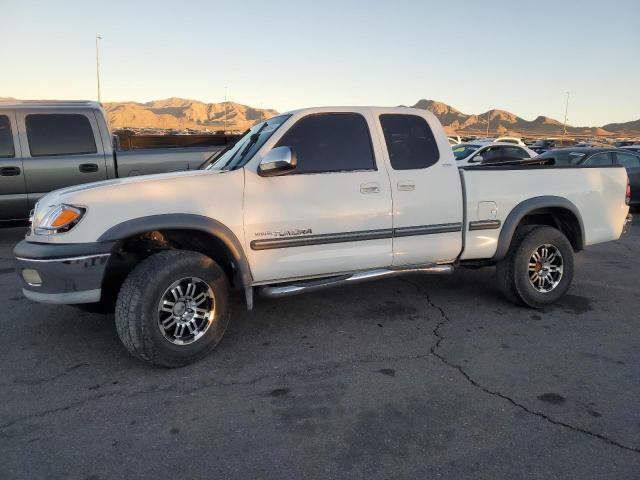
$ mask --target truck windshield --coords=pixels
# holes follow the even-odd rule
[[[230,149],[225,152],[210,165],[205,168],[208,170],[234,170],[242,167],[252,158],[255,153],[291,115],[280,115],[255,125],[233,145]]]

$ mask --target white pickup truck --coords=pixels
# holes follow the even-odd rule
[[[26,239],[15,247],[16,266],[26,297],[44,303],[115,305],[116,328],[124,345],[134,356],[157,365],[172,367],[190,363],[212,350],[220,340],[230,319],[229,297],[232,286],[244,292],[249,310],[256,292],[275,297],[406,273],[448,273],[456,266],[497,266],[498,287],[509,299],[538,309],[560,298],[570,286],[574,268],[574,253],[589,245],[618,239],[628,225],[628,179],[624,167],[481,166],[458,169],[442,126],[433,114],[411,108],[308,108],[280,115],[255,126],[206,170],[119,179],[72,187],[50,193],[37,204]]]

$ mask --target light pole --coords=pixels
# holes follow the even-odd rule
[[[563,140],[567,133],[568,109],[570,92],[567,91],[566,94],[565,117],[564,115],[563,137]]]
[[[227,129],[227,86],[225,86],[224,92],[224,129],[226,135]]]
[[[100,80],[99,57],[99,42],[102,38],[101,36],[97,35],[96,34],[95,42],[96,64],[97,87],[97,98],[99,103],[101,102],[100,87]]]
[[[487,114],[487,126],[486,137],[489,137],[490,121],[490,114],[491,110],[489,110]]]

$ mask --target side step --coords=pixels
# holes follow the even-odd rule
[[[453,265],[439,265],[435,264],[428,266],[413,267],[390,269],[381,269],[359,272],[337,276],[321,278],[284,284],[267,285],[258,287],[258,292],[261,296],[271,298],[276,298],[294,295],[321,290],[347,284],[352,284],[389,277],[397,276],[410,273],[435,274],[448,274],[453,273]]]

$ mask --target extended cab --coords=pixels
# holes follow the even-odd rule
[[[198,147],[151,149],[127,151],[115,151],[102,106],[96,102],[82,101],[13,101],[0,103],[0,223],[15,220],[27,219],[30,211],[38,200],[50,191],[73,185],[115,178],[192,169],[196,169],[213,153],[222,147]]]
[[[253,306],[254,292],[276,297],[406,273],[448,273],[456,266],[497,266],[498,286],[508,299],[537,308],[555,301],[567,291],[573,277],[574,253],[589,245],[618,239],[628,224],[627,175],[623,167],[594,168],[506,166],[457,168],[446,134],[434,114],[411,108],[309,108],[283,114],[256,125],[206,170],[121,179],[63,189],[47,195],[38,203],[27,237],[13,250],[25,296],[44,303],[115,305],[117,330],[124,345],[134,356],[160,366],[178,366],[194,361],[213,349],[220,340],[230,319],[229,298],[231,286],[244,291],[249,309]]]

